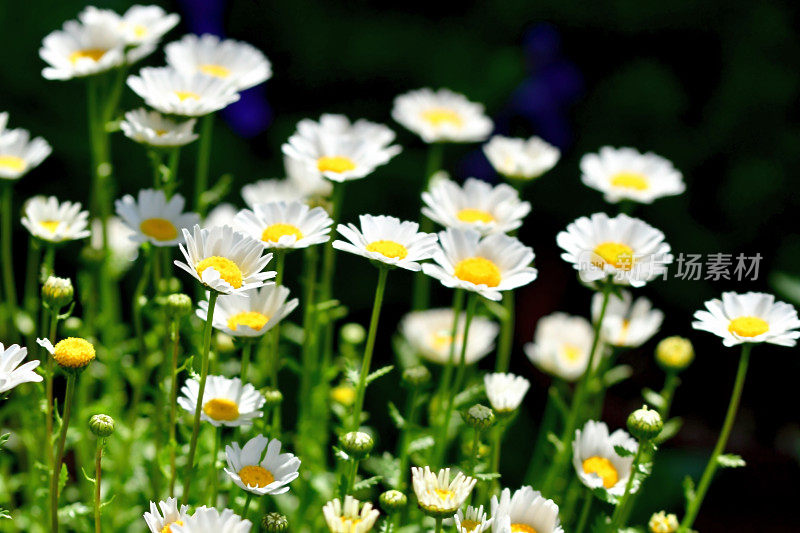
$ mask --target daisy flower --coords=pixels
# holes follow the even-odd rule
[[[88,228],[88,212],[81,210],[81,204],[68,201],[61,203],[53,196],[46,198],[37,196],[30,199],[25,206],[25,213],[21,221],[22,225],[27,228],[31,235],[47,242],[56,243],[87,238],[90,234]]]
[[[68,371],[78,371],[89,365],[96,357],[96,351],[92,343],[83,338],[73,337],[69,337],[57,342],[54,346],[48,338],[37,338],[37,343],[48,351],[59,366]]]
[[[130,58],[126,58],[125,43],[112,24],[108,24],[108,19],[104,17],[86,24],[73,20],[66,21],[61,30],[54,31],[44,38],[39,55],[49,65],[41,71],[44,78],[50,80],[65,80],[98,74],[119,67],[129,59],[132,61],[141,57],[138,53],[134,53]],[[146,54],[152,50],[145,50]]]
[[[433,473],[428,465],[423,468],[412,467],[412,484],[420,507],[424,513],[437,518],[452,517],[463,504],[476,484],[476,479],[459,472],[451,481],[449,468],[439,470],[438,475]]]
[[[202,401],[201,420],[209,422],[216,427],[225,426],[234,427],[251,425],[254,418],[259,418],[263,414],[261,410],[265,402],[265,398],[250,384],[243,385],[240,379],[236,378],[231,379],[215,375],[208,375]],[[194,414],[198,403],[199,383],[197,379],[192,378],[185,383],[181,390],[182,396],[178,398],[178,404],[187,411]]]
[[[221,513],[216,509],[203,506],[196,509],[195,514],[185,516],[181,523],[176,522],[171,525],[169,533],[249,533],[253,525],[249,520],[242,518],[229,509],[225,509]]]
[[[356,254],[393,267],[398,267],[414,271],[418,271],[422,268],[418,262],[430,258],[435,248],[436,235],[419,232],[417,223],[408,221],[402,221],[394,217],[384,216],[360,215],[360,229],[353,224],[343,225],[338,225],[337,231],[350,242],[337,240],[332,243],[333,248],[350,253]]]
[[[135,242],[140,243],[148,242],[155,246],[174,246],[184,241],[182,231],[199,223],[199,215],[191,212],[184,212],[185,201],[182,195],[176,193],[168,201],[163,190],[145,189],[139,191],[137,200],[130,194],[115,202],[116,212],[129,228],[135,232],[132,237]]]
[[[582,317],[568,315],[564,313],[554,313],[540,319],[537,324],[533,342],[525,344],[524,350],[531,362],[542,370],[567,381],[575,381],[585,373],[590,357],[590,353],[593,340],[593,329],[589,321]]]
[[[606,423],[589,420],[582,429],[576,430],[572,445],[573,453],[573,465],[581,482],[591,489],[602,487],[606,489],[608,493],[618,497],[623,495],[627,482],[632,470],[633,456],[620,457],[615,451],[614,446],[621,446],[632,452],[637,450],[639,443],[621,428],[610,434]]]
[[[305,161],[300,159],[296,159],[283,155],[284,167],[287,180],[292,186],[297,191],[303,196],[302,200],[318,202],[331,196],[333,189],[333,182],[325,177],[316,167],[309,170]]]
[[[20,365],[27,355],[27,348],[14,344],[6,348],[0,342],[0,395],[4,394],[22,383],[33,382],[41,382],[43,378],[33,370],[39,366],[40,361],[30,361],[24,364]]]
[[[178,500],[175,498],[168,498],[167,500],[158,502],[158,505],[151,501],[150,504],[150,511],[144,513],[144,519],[151,533],[172,533],[171,525],[182,525],[183,521],[186,517],[189,509],[188,505],[178,505]]]
[[[125,113],[124,118],[120,124],[120,128],[127,137],[141,144],[156,147],[174,147],[183,146],[192,142],[199,137],[193,130],[196,120],[176,121],[166,117],[155,111],[149,111],[143,108],[139,108]]]
[[[254,239],[263,242],[266,248],[283,249],[299,249],[326,242],[330,239],[329,234],[333,221],[324,209],[320,207],[311,208],[307,205],[299,201],[287,202],[278,201],[258,204],[251,210],[246,209],[239,212],[235,219],[235,225],[248,235]]]
[[[607,146],[600,149],[599,153],[585,154],[580,163],[583,184],[604,193],[606,202],[616,203],[622,200],[630,200],[642,203],[651,203],[658,198],[680,194],[685,190],[682,174],[666,159],[650,152],[643,154],[632,148],[614,148]]]
[[[344,505],[338,498],[328,502],[323,508],[323,514],[330,532],[333,533],[364,533],[371,531],[380,514],[378,510],[374,509],[370,502],[365,502],[362,507],[360,502],[348,494],[344,500]]]
[[[153,5],[133,5],[121,16],[112,10],[102,9],[90,6],[80,13],[79,18],[84,24],[101,23],[109,24],[121,37],[127,45],[153,44],[158,42],[164,35],[177,25],[180,19],[179,15],[165,12],[161,7]]]
[[[307,196],[297,183],[288,179],[265,179],[243,186],[241,190],[241,195],[247,206],[253,209],[260,204],[275,202],[292,202],[296,201],[305,202]]]
[[[712,299],[705,303],[706,310],[697,311],[694,315],[695,320],[692,324],[693,328],[709,332],[721,337],[724,345],[728,347],[744,343],[757,343],[764,342],[793,348],[800,335],[800,323],[796,309],[789,304],[775,301],[775,297],[771,294],[752,292],[742,294],[727,292],[722,294],[722,299]]]
[[[510,179],[531,180],[540,176],[555,166],[560,158],[560,150],[540,138],[535,136],[528,139],[512,138],[499,135],[495,135],[483,147],[483,152],[496,172]]]
[[[442,308],[408,313],[402,320],[399,328],[406,341],[413,347],[416,352],[429,361],[444,365],[449,362],[451,353],[458,359],[462,349],[465,316],[463,312],[459,317],[455,342],[452,336],[454,317],[452,308]],[[475,363],[487,355],[493,350],[496,337],[499,331],[499,326],[487,318],[480,316],[475,316],[471,321],[465,359],[466,365]]]
[[[183,74],[169,67],[146,67],[141,69],[139,75],[128,76],[127,85],[150,106],[163,113],[184,116],[196,117],[206,115],[224,108],[239,99],[235,86],[223,80],[198,73],[192,74]]]
[[[516,410],[521,403],[530,386],[530,382],[526,378],[509,373],[492,373],[484,376],[484,382],[486,394],[493,409],[498,412],[503,413],[507,413]]]
[[[492,233],[507,233],[521,227],[523,218],[532,210],[530,203],[520,200],[518,192],[512,187],[506,184],[492,185],[474,178],[468,178],[462,187],[448,179],[440,179],[433,182],[429,191],[422,193],[423,204],[422,213],[432,220],[446,227],[473,229],[484,235]]]
[[[630,291],[622,291],[621,297],[614,294],[610,295],[602,325],[602,336],[604,340],[614,346],[621,347],[638,347],[648,341],[660,329],[664,316],[662,312],[653,308],[651,303],[646,297],[640,297],[633,301]],[[595,323],[599,318],[603,300],[603,294],[595,293],[592,300],[592,316]]]
[[[263,255],[263,245],[240,232],[235,232],[231,226],[214,227],[209,229],[202,229],[199,225],[195,225],[192,233],[183,228],[185,244],[178,245],[187,262],[175,261],[175,265],[187,272],[209,289],[225,294],[230,294],[260,287],[276,275],[275,271],[261,272],[272,258],[272,253]]]
[[[648,522],[648,528],[651,533],[675,533],[679,527],[679,523],[676,515],[672,513],[668,514],[664,511],[660,511],[653,514]]]
[[[309,178],[300,178],[308,180],[320,175],[334,182],[343,182],[362,178],[372,173],[377,167],[385,164],[402,150],[399,145],[391,145],[395,137],[395,133],[386,126],[361,119],[351,123],[349,119],[343,115],[323,114],[318,122],[307,119],[298,123],[297,130],[282,147],[283,153],[294,162],[293,173],[297,175],[308,174]]]
[[[496,495],[491,497],[491,507],[493,519],[492,531],[496,533],[529,532],[544,533],[564,533],[560,523],[558,506],[551,500],[544,498],[539,491],[534,491],[530,486],[523,486],[512,494],[509,488],[502,489],[499,500]]]
[[[224,470],[237,486],[256,495],[264,495],[269,494],[278,495],[289,491],[288,484],[297,479],[300,460],[291,453],[280,453],[282,443],[276,439],[270,440],[259,434],[245,443],[244,447],[240,447],[237,442],[225,448],[228,467]]]
[[[464,289],[475,292],[488,299],[497,301],[501,299],[501,291],[512,290],[525,285],[536,279],[537,271],[530,265],[534,258],[534,250],[525,246],[517,239],[503,234],[493,234],[482,238],[476,230],[449,228],[439,234],[440,247],[434,251],[433,258],[436,264],[428,263],[422,266],[425,274],[434,277],[447,287]]]
[[[453,518],[454,520],[457,533],[482,533],[489,530],[493,521],[493,518],[488,518],[483,506],[477,508],[469,505],[464,513],[460,508]]]
[[[444,142],[453,142],[462,143],[484,141],[493,130],[493,123],[485,113],[483,105],[469,101],[465,96],[446,89],[433,90],[428,87],[406,93],[395,98],[392,113],[393,119],[409,130],[418,135],[427,143]]]
[[[30,139],[30,133],[24,129],[4,130],[0,136],[0,179],[11,180],[17,180],[36,167],[53,152],[51,146],[41,137]]]
[[[290,292],[288,288],[272,284],[255,289],[219,297],[216,303],[213,319],[213,327],[233,337],[256,337],[265,334],[296,308],[298,304],[297,298],[287,301]],[[198,317],[206,322],[208,313],[208,301],[199,301],[197,312]]]
[[[270,63],[262,52],[250,44],[232,39],[221,40],[216,35],[206,34],[199,36],[190,34],[165,46],[166,59],[169,66],[188,75],[198,73],[228,82],[240,91],[253,87],[268,80],[272,74]]]
[[[591,282],[611,278],[616,284],[628,284],[634,287],[640,287],[657,277],[666,275],[667,266],[674,259],[670,252],[670,246],[665,242],[663,233],[642,221],[622,214],[610,219],[605,213],[596,213],[589,217],[582,217],[567,226],[566,230],[557,234],[557,243],[564,251],[561,258],[572,264],[584,282]]]

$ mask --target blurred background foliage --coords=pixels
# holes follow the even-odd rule
[[[763,257],[757,282],[671,280],[649,284],[642,292],[667,314],[662,334],[691,336],[699,355],[678,392],[674,412],[686,419],[683,431],[666,446],[641,504],[640,523],[656,509],[682,510],[680,481],[686,470],[698,477],[721,421],[735,370],[736,354],[710,335],[691,331],[691,313],[724,290],[780,290],[783,299],[799,292],[795,284],[769,284],[774,272],[800,273],[798,168],[800,139],[797,100],[800,78],[796,4],[791,2],[663,1],[608,0],[581,2],[511,0],[450,3],[411,0],[391,6],[376,2],[267,2],[251,0],[185,0],[155,2],[183,17],[167,41],[187,32],[212,32],[247,41],[262,49],[273,63],[274,77],[226,111],[215,132],[212,174],[233,173],[236,183],[226,200],[241,206],[238,190],[246,182],[283,175],[280,148],[300,119],[330,111],[387,123],[395,129],[405,151],[373,176],[347,186],[344,220],[366,211],[416,219],[426,147],[389,118],[393,96],[422,86],[449,87],[485,104],[500,133],[522,136],[539,135],[563,148],[563,158],[556,168],[525,191],[534,208],[519,236],[536,250],[540,278],[518,294],[517,348],[511,369],[534,381],[527,405],[529,417],[520,417],[504,448],[505,485],[518,486],[545,398],[548,379],[531,366],[520,349],[532,337],[538,317],[558,309],[587,316],[590,293],[578,284],[569,266],[560,260],[554,235],[578,216],[613,208],[579,182],[578,162],[582,154],[605,145],[634,147],[668,157],[685,175],[688,193],[639,208],[634,213],[664,231],[675,253],[760,253]],[[795,531],[800,428],[797,412],[798,351],[758,346],[730,448],[748,460],[748,468],[721,471],[697,523],[699,531]],[[55,154],[16,187],[18,200],[40,193],[87,202],[89,183],[84,83],[44,81],[38,56],[41,39],[87,5],[79,0],[0,2],[3,59],[0,71],[0,109],[11,111],[11,123],[49,139]],[[635,368],[634,378],[612,391],[603,417],[613,427],[621,427],[629,411],[639,406],[642,386],[660,387],[662,378],[651,358],[654,341],[622,357]],[[376,272],[365,260],[340,254],[336,295],[353,310],[351,318],[365,324]],[[144,151],[118,134],[113,144],[119,195],[150,185],[151,175]],[[398,272],[391,280],[376,365],[391,361],[390,336],[407,307],[411,276]],[[447,146],[446,165],[458,180],[471,175],[497,180],[476,145]],[[396,394],[387,383],[371,388],[367,405],[377,426],[393,437],[384,412],[386,397]],[[100,0],[95,5],[123,11],[133,2]],[[191,176],[194,148],[183,153],[183,177]],[[61,254],[60,274],[71,274],[76,266],[68,261],[71,254]],[[137,107],[143,103],[128,90],[122,106]],[[19,272],[25,234],[17,227]],[[437,289],[433,300],[447,306],[447,292]],[[160,49],[145,64],[163,64]],[[299,270],[298,253],[288,266]],[[299,287],[289,273],[289,287]]]

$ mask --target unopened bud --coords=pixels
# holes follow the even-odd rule
[[[475,404],[462,414],[465,421],[470,427],[481,430],[491,427],[495,421],[495,415],[492,409],[481,404]]]
[[[347,323],[340,329],[340,333],[342,340],[350,344],[358,345],[364,342],[366,337],[366,331],[364,327],[357,323]]]
[[[73,286],[70,280],[66,278],[61,278],[54,276],[49,276],[43,285],[41,291],[43,301],[53,310],[57,312],[72,302],[74,294]]]
[[[113,418],[104,414],[96,414],[90,418],[89,427],[92,433],[99,438],[105,438],[114,433],[115,425]]]
[[[406,507],[407,503],[407,497],[403,492],[396,490],[389,490],[382,493],[379,498],[380,506],[390,515],[399,511]]]
[[[641,408],[636,410],[628,417],[627,426],[631,434],[640,441],[650,441],[656,438],[661,432],[663,428],[663,422],[662,418],[658,412],[648,408],[646,405]]]
[[[193,306],[191,298],[187,295],[182,293],[175,293],[169,295],[166,299],[165,307],[168,315],[174,319],[178,319],[188,315],[192,312]]]
[[[431,373],[425,366],[419,365],[408,368],[403,372],[402,379],[408,385],[412,387],[419,387],[428,383],[431,378]]]
[[[268,408],[273,408],[279,406],[283,400],[283,396],[280,390],[271,388],[264,391],[265,405]]]
[[[364,432],[354,431],[345,434],[340,439],[341,446],[347,454],[354,458],[359,460],[367,456],[372,450],[374,446],[374,440],[370,435]]]
[[[280,513],[272,512],[265,515],[262,520],[262,525],[264,530],[269,533],[282,533],[289,530],[289,523],[287,517]]]
[[[657,362],[664,370],[676,372],[682,371],[690,365],[694,358],[694,352],[692,344],[689,340],[678,336],[672,336],[664,339],[657,345],[655,353]]]

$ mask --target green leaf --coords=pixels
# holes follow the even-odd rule
[[[632,367],[628,365],[619,365],[608,370],[603,376],[603,383],[606,389],[627,379],[632,375],[633,371]]]
[[[8,433],[0,435],[0,449],[2,449],[10,438],[10,433]]]
[[[378,475],[362,480],[354,484],[354,491],[358,491],[365,490],[371,487],[376,485],[382,481],[382,476]]]
[[[58,493],[60,494],[65,486],[68,479],[68,470],[66,464],[62,463],[59,478],[58,488],[59,487]]]
[[[8,510],[1,508],[0,509],[0,519],[9,519],[10,521],[11,517],[10,513]]]
[[[661,432],[656,439],[656,443],[659,444],[663,443],[675,436],[680,430],[683,424],[683,420],[679,417],[675,417],[666,421]]]
[[[408,449],[408,453],[412,454],[433,447],[435,443],[433,437],[429,436],[425,436],[414,440],[409,443]]]
[[[597,487],[592,489],[592,493],[600,500],[615,506],[619,504],[619,498],[611,494],[603,487]]]
[[[501,474],[497,473],[476,473],[472,476],[481,481],[489,481],[501,478]]]
[[[388,402],[388,407],[389,413],[397,429],[402,429],[406,426],[406,422],[404,418],[396,407],[392,402]]]
[[[683,487],[684,497],[686,501],[687,505],[693,501],[696,496],[695,489],[695,485],[693,479],[687,475],[683,481]]]
[[[770,275],[769,280],[770,285],[779,293],[787,299],[792,300],[795,304],[800,304],[800,277],[795,276],[787,273],[777,272]]]
[[[664,408],[665,402],[662,396],[658,393],[649,388],[644,388],[641,393],[644,399],[650,406],[655,407],[658,411]]]
[[[617,455],[621,457],[629,457],[634,456],[635,452],[621,445],[615,445],[614,450]]]
[[[734,454],[722,454],[717,457],[717,462],[720,467],[727,468],[737,468],[746,466],[746,462],[741,456]]]
[[[81,467],[81,469],[85,479],[94,485],[96,482],[95,478],[89,476],[83,467]]]
[[[556,434],[552,432],[548,432],[547,436],[547,440],[556,448],[557,453],[561,453],[564,448],[564,446],[560,439]]]
[[[366,379],[366,383],[367,385],[392,371],[395,367],[392,365],[387,365],[369,374]]]

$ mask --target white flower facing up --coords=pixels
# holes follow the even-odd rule
[[[406,93],[395,98],[392,114],[393,119],[409,130],[418,135],[427,143],[444,142],[466,143],[484,141],[493,130],[493,123],[485,113],[483,105],[469,101],[465,96],[446,89],[433,90],[428,87]]]
[[[451,517],[460,508],[473,489],[477,480],[460,472],[451,480],[449,468],[439,470],[438,475],[433,473],[427,465],[423,468],[412,467],[412,483],[420,508],[428,515],[438,517]]]
[[[50,80],[65,80],[98,74],[120,66],[126,61],[125,43],[112,23],[111,25],[105,16],[100,19],[84,23],[73,20],[66,21],[61,30],[54,31],[44,38],[39,55],[49,65],[41,71],[44,78]],[[140,55],[134,54],[131,60],[139,59]],[[151,49],[143,51],[148,54]]]
[[[145,67],[136,75],[128,76],[127,85],[149,105],[162,113],[193,117],[203,116],[217,111],[240,99],[235,87],[226,81],[199,73],[191,74],[183,74],[169,67]]]
[[[253,524],[248,520],[244,519],[237,515],[231,509],[226,509],[220,512],[216,509],[203,506],[196,509],[194,514],[185,516],[181,523],[176,522],[170,526],[169,533],[250,533]]]
[[[281,249],[299,249],[326,242],[330,239],[329,234],[333,221],[325,210],[320,207],[311,208],[300,201],[288,202],[281,201],[258,204],[251,210],[246,209],[239,212],[235,219],[235,226],[256,240],[263,242],[266,248]]]
[[[363,178],[373,172],[377,167],[385,164],[402,150],[399,145],[391,145],[395,137],[394,132],[384,125],[361,119],[351,123],[349,119],[343,115],[323,114],[318,122],[307,119],[300,121],[297,126],[297,130],[282,147],[283,152],[292,162],[287,162],[287,169],[291,164],[294,177],[308,182],[320,175],[334,182],[343,182]],[[306,173],[308,177],[298,177]]]
[[[482,533],[489,530],[493,522],[493,518],[488,518],[483,506],[477,508],[469,505],[464,513],[460,508],[454,517],[455,526],[457,533]]]
[[[492,373],[484,376],[484,382],[486,394],[493,409],[501,413],[507,413],[516,410],[521,403],[530,386],[530,382],[523,377],[508,373]]]
[[[165,50],[168,65],[189,75],[198,73],[223,80],[232,84],[240,91],[262,83],[270,78],[272,74],[270,63],[262,52],[250,44],[232,39],[221,40],[216,35],[206,34],[199,36],[190,34],[184,36],[181,40],[167,44]]]
[[[158,502],[158,505],[151,501],[150,504],[150,511],[144,513],[144,519],[151,533],[157,533],[172,532],[171,527],[173,524],[178,525],[182,524],[187,515],[189,508],[187,505],[178,505],[178,500],[175,498],[168,498],[167,500]]]
[[[298,201],[305,202],[307,196],[297,183],[288,179],[263,179],[253,183],[243,186],[241,190],[241,195],[244,201],[251,209],[260,204],[275,202],[291,202]]]
[[[662,312],[653,308],[651,303],[646,297],[639,297],[634,302],[630,291],[622,291],[622,297],[612,294],[610,295],[602,326],[602,337],[605,342],[618,347],[639,347],[656,334],[661,326],[664,316]],[[592,317],[596,322],[599,318],[603,297],[601,293],[595,293],[592,300]]]
[[[532,249],[523,245],[518,239],[502,234],[493,234],[482,238],[477,231],[466,229],[449,228],[439,233],[440,247],[434,251],[433,258],[436,264],[428,263],[422,266],[425,274],[434,277],[447,287],[464,289],[475,292],[488,299],[497,301],[501,300],[501,291],[512,290],[525,285],[536,279],[537,270],[530,266],[535,256]]]
[[[30,133],[23,129],[14,129],[12,130],[4,130],[0,135],[0,179],[11,180],[17,180],[44,161],[52,151],[51,146],[41,137],[30,139]]]
[[[531,180],[540,176],[554,167],[560,158],[560,150],[540,138],[535,136],[528,139],[512,138],[499,135],[495,135],[483,147],[484,153],[496,172],[510,179]]]
[[[261,409],[265,402],[264,397],[250,384],[243,385],[240,379],[236,378],[231,379],[215,375],[208,375],[201,405],[201,420],[211,423],[215,427],[225,426],[234,427],[251,425],[254,419],[263,416]],[[181,390],[182,394],[178,399],[178,404],[187,411],[194,414],[196,409],[199,391],[199,380],[192,378],[185,383]]]
[[[347,494],[344,500],[344,505],[338,498],[328,502],[323,508],[323,514],[330,532],[333,533],[364,533],[371,531],[380,514],[378,510],[374,509],[370,502],[365,502],[362,507],[358,500]]]
[[[603,487],[611,494],[618,497],[623,495],[628,479],[631,475],[633,456],[621,457],[615,451],[614,446],[621,446],[632,452],[637,451],[638,443],[628,433],[621,429],[617,430],[610,434],[606,423],[589,420],[582,429],[576,430],[572,445],[573,451],[573,465],[579,478],[583,484],[592,489]],[[632,490],[638,488],[634,486]]]
[[[298,299],[287,300],[290,293],[288,288],[272,284],[241,293],[220,296],[217,301],[213,318],[213,327],[229,335],[236,337],[255,337],[263,335],[277,324],[297,307]],[[198,317],[206,322],[208,311],[208,302],[204,300],[199,302],[197,312]]]
[[[408,313],[401,322],[400,330],[406,340],[419,355],[432,362],[443,365],[448,363],[451,353],[454,354],[454,364],[458,362],[462,350],[465,316],[463,312],[459,317],[455,342],[452,336],[454,314],[452,308],[442,308]],[[482,316],[475,316],[471,321],[465,358],[466,365],[476,363],[492,351],[499,329],[496,323]]]
[[[361,256],[394,267],[398,267],[417,272],[422,268],[418,261],[429,259],[435,250],[437,235],[418,232],[419,225],[414,222],[400,220],[394,217],[384,216],[360,215],[360,229],[353,224],[339,225],[336,230],[350,242],[335,240],[332,245],[336,249]]]
[[[544,533],[564,533],[560,523],[558,506],[551,500],[544,498],[539,491],[534,491],[530,486],[523,486],[512,494],[509,488],[503,489],[499,499],[492,495],[491,504],[491,510],[494,522],[491,529],[495,533],[529,532]]]
[[[706,310],[697,311],[694,315],[695,320],[692,324],[693,328],[709,332],[721,337],[724,345],[729,347],[744,343],[767,343],[790,347],[794,347],[800,335],[800,322],[796,309],[791,305],[784,302],[776,302],[773,294],[750,292],[742,294],[727,292],[722,294],[722,299],[712,299],[705,303]]]
[[[685,190],[682,174],[666,159],[650,152],[643,154],[632,148],[614,148],[607,146],[600,149],[599,153],[584,154],[580,164],[583,184],[604,193],[606,202],[616,203],[622,200],[630,200],[642,203],[651,203],[658,198],[680,194]]]
[[[277,274],[273,271],[262,272],[272,258],[272,254],[263,254],[264,248],[260,243],[240,232],[235,232],[231,226],[214,227],[209,229],[202,229],[199,225],[195,225],[192,233],[183,228],[185,243],[179,245],[186,262],[175,261],[175,265],[187,272],[209,289],[225,294],[230,294],[260,287]]]
[[[484,235],[492,233],[507,233],[520,227],[523,219],[531,210],[530,203],[520,200],[518,192],[512,187],[506,184],[492,185],[481,180],[470,178],[461,186],[448,179],[442,179],[431,182],[430,190],[422,194],[423,205],[422,213],[432,220],[446,227],[473,229]]]
[[[132,239],[138,243],[148,242],[157,247],[175,246],[184,241],[183,230],[194,226],[199,223],[199,215],[191,212],[184,212],[185,200],[181,194],[175,194],[168,201],[163,190],[144,189],[139,191],[137,198],[127,195],[115,202],[115,208],[118,215],[134,233]]]
[[[197,139],[198,135],[194,133],[195,119],[178,121],[165,117],[156,111],[149,111],[143,108],[125,112],[124,119],[120,124],[120,128],[127,137],[141,144],[157,147],[174,147],[183,146],[192,142]]]
[[[276,495],[282,494],[289,491],[289,484],[297,478],[300,465],[300,460],[291,453],[280,453],[282,443],[276,439],[269,440],[265,436],[259,435],[246,442],[242,448],[237,442],[225,447],[228,467],[224,470],[235,484],[244,490],[259,495],[271,494]]]
[[[30,361],[19,366],[27,355],[27,349],[16,344],[11,345],[7,348],[0,342],[0,395],[4,394],[22,383],[33,382],[41,382],[43,378],[33,370],[39,366],[40,361]]]
[[[85,24],[95,23],[108,25],[117,32],[127,45],[153,44],[158,42],[164,35],[177,25],[180,19],[179,15],[172,13],[168,13],[159,6],[151,5],[146,6],[140,5],[133,5],[122,16],[111,10],[101,9],[91,6],[84,9],[78,17]]]
[[[88,212],[81,210],[81,204],[67,201],[61,203],[53,196],[47,197],[37,196],[30,199],[25,206],[25,213],[20,223],[35,237],[48,242],[56,243],[87,238],[90,234],[88,228]]]
[[[642,221],[622,214],[610,219],[605,213],[596,213],[588,217],[582,217],[567,226],[566,230],[557,234],[557,243],[564,251],[561,257],[572,265],[584,282],[592,282],[609,279],[618,284],[628,284],[634,287],[640,287],[657,277],[666,275],[667,267],[673,260],[669,245],[665,242],[663,233]]]
[[[568,315],[564,313],[554,313],[540,319],[537,324],[533,342],[525,344],[524,350],[531,362],[542,370],[548,373],[570,382],[575,381],[585,373],[590,357],[590,352],[593,341],[593,329],[589,321],[582,317]]]

